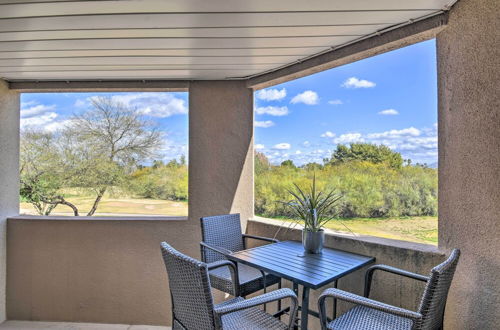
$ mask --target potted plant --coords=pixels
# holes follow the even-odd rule
[[[293,199],[287,202],[283,202],[292,212],[299,223],[303,225],[302,236],[303,247],[307,253],[317,254],[322,252],[324,241],[324,226],[330,221],[334,219],[334,208],[342,196],[336,193],[332,190],[328,192],[317,191],[316,186],[316,179],[314,175],[311,185],[308,190],[301,189],[298,185],[294,183],[294,188],[287,191],[292,195]]]

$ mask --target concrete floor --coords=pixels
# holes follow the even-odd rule
[[[67,330],[171,330],[170,327],[157,326],[137,325],[111,324],[82,323],[49,322],[14,321],[13,321],[6,321],[0,325],[0,330],[21,330],[19,329],[28,330],[52,329]]]

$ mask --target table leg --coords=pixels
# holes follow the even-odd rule
[[[307,330],[308,323],[309,305],[309,293],[310,289],[307,287],[303,286],[302,298],[301,313],[301,322],[300,326],[301,330]]]
[[[333,298],[333,316],[332,320],[335,320],[337,315],[337,299],[335,298]],[[337,288],[337,280],[335,280],[334,283],[334,288]]]
[[[299,296],[299,292],[298,285],[297,283],[293,282],[293,290],[297,297]],[[298,330],[298,326],[297,324],[298,320],[298,316],[294,323],[294,330]],[[300,311],[300,307],[299,305],[299,309]]]

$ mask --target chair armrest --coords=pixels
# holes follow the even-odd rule
[[[237,297],[239,296],[239,277],[237,267],[234,263],[228,260],[220,260],[207,264],[207,268],[209,271],[215,269],[223,267],[228,267],[231,274],[231,278],[233,285],[233,294],[236,298]]]
[[[246,234],[242,234],[243,237],[245,238],[249,238],[259,240],[275,243],[278,243],[279,241],[279,240],[272,238],[258,236]]]
[[[217,253],[218,253],[225,257],[233,252],[229,250],[221,247],[215,246],[209,244],[204,242],[200,242],[200,246],[202,250],[202,252],[205,248]],[[204,257],[202,254],[202,258]]]
[[[322,326],[327,324],[326,323],[325,299],[330,297],[331,298],[338,299],[355,304],[364,306],[388,313],[413,320],[414,322],[422,318],[422,314],[409,310],[387,304],[338,289],[331,288],[325,290],[320,296],[318,303],[318,309],[320,312],[320,319]]]
[[[214,310],[216,314],[219,317],[226,314],[239,311],[275,301],[284,299],[289,298],[291,299],[290,316],[290,328],[295,319],[298,307],[298,301],[296,296],[294,292],[290,289],[284,288],[267,293],[259,296],[244,300],[231,304],[218,307],[216,306]]]
[[[369,296],[373,274],[376,270],[380,270],[410,278],[421,281],[426,282],[429,280],[429,277],[415,273],[404,270],[386,265],[380,264],[369,267],[365,274],[365,287],[364,296],[369,298]]]

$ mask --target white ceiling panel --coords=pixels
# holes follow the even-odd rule
[[[239,76],[244,76],[259,71],[251,70],[245,70],[241,69],[237,70],[193,70],[131,70],[109,71],[91,71],[87,70],[79,71],[59,71],[43,72],[39,71],[35,72],[12,72],[6,71],[5,74],[9,76],[9,80],[96,80],[119,79],[136,80],[140,77],[146,77],[149,79],[158,79],[165,80],[165,77],[176,80],[181,79],[191,80],[194,77],[201,80],[214,79],[214,77],[227,77],[235,74]]]
[[[94,1],[29,1],[32,3],[25,3],[25,1],[2,1],[3,5],[0,18],[27,17],[78,15],[111,14],[142,13],[161,13],[166,12],[175,13],[198,12],[273,12],[296,11],[343,11],[368,10],[372,11],[387,10],[414,10],[443,9],[451,0],[429,0],[411,1],[389,0],[352,0],[348,1],[342,0],[316,0],[312,1],[268,0],[172,0],[168,1],[162,0],[130,1],[117,0],[111,1]]]
[[[170,57],[184,57],[188,58],[199,57],[222,57],[226,58],[237,57],[262,57],[281,56],[304,57],[311,54],[311,50],[320,51],[329,47],[305,48],[284,48],[255,48],[225,49],[222,51],[217,48],[207,48],[185,49],[180,48],[172,49],[131,49],[109,50],[59,50],[37,51],[8,51],[0,52],[0,59],[15,59],[28,58],[32,59],[45,58],[63,58],[82,57],[86,58],[107,57],[145,57],[150,58],[155,57],[159,57],[167,59]]]
[[[435,12],[435,10],[424,10],[422,11],[365,11],[343,12],[290,12],[268,13],[196,13],[174,14],[134,14],[112,15],[70,16],[39,17],[27,18],[0,19],[0,31],[10,32],[17,31],[27,31],[81,29],[128,29],[145,28],[149,29],[168,28],[182,28],[253,27],[284,26],[300,26],[374,24],[395,24],[406,21],[412,18],[424,16]]]
[[[90,65],[141,65],[146,63],[149,65],[239,65],[262,64],[276,65],[277,64],[284,64],[292,62],[300,57],[281,56],[267,57],[186,57],[182,56],[176,57],[128,57],[94,57],[47,58],[13,59],[0,59],[0,67],[25,66],[40,66],[75,65],[89,66]]]
[[[331,36],[361,36],[376,30],[390,26],[390,24],[368,24],[364,25],[337,25],[315,26],[297,26],[263,27],[199,28],[153,29],[98,29],[76,30],[72,29],[66,30],[26,31],[14,32],[6,32],[0,33],[0,41],[44,40],[87,39],[94,39],[143,38],[238,38],[288,37]]]
[[[144,79],[218,79],[246,77],[287,65],[325,50],[353,41],[391,26],[438,13],[454,2],[449,0],[418,0],[412,1],[390,0],[314,0],[309,1],[287,0],[140,0],[118,1],[25,0],[21,1],[0,0],[0,77],[9,80]]]
[[[148,49],[152,48],[161,49],[188,48],[207,48],[214,47],[222,49],[229,48],[259,48],[286,47],[292,47],[299,44],[303,47],[326,47],[329,45],[337,45],[353,39],[347,36],[341,37],[307,37],[285,38],[177,38],[138,38],[124,39],[78,39],[62,40],[28,41],[4,42],[0,43],[1,51],[53,50],[78,49],[128,49],[132,44],[135,49]]]

